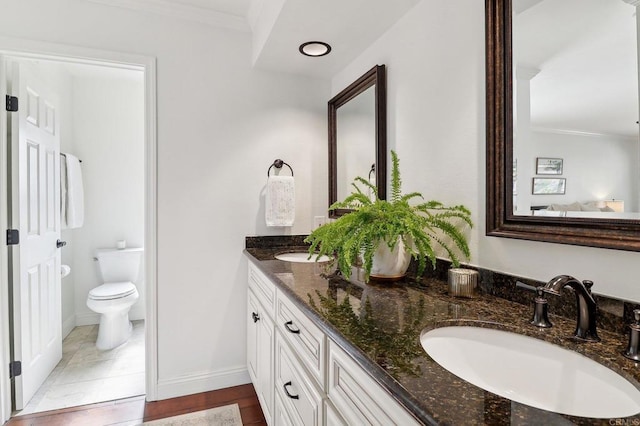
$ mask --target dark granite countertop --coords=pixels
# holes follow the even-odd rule
[[[553,328],[539,329],[529,324],[532,311],[529,307],[493,296],[480,294],[471,300],[448,296],[446,283],[433,279],[407,279],[393,283],[364,283],[328,277],[326,267],[321,264],[293,263],[276,260],[273,255],[285,251],[306,251],[306,247],[274,248],[247,248],[244,253],[325,332],[344,349],[396,399],[425,424],[466,425],[482,424],[491,425],[563,425],[567,424],[602,425],[640,425],[640,415],[623,419],[588,419],[552,413],[509,400],[477,387],[453,375],[427,356],[420,344],[421,331],[449,325],[468,325],[506,330],[545,340],[576,351],[612,369],[640,389],[640,365],[621,356],[626,344],[625,336],[603,330],[598,331],[602,341],[598,343],[577,343],[567,338],[575,330],[575,320],[550,314]],[[522,368],[537,368],[532,365],[522,365]]]

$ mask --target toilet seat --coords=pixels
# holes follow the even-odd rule
[[[109,283],[106,283],[92,289],[89,293],[88,298],[94,300],[111,300],[123,298],[129,296],[137,291],[135,285],[131,282],[113,282]]]

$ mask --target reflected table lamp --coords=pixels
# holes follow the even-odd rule
[[[597,206],[600,208],[607,207],[611,209],[615,212],[624,212],[624,201],[622,200],[612,199],[610,200],[602,200],[598,202]]]

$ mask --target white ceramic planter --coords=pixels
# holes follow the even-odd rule
[[[370,277],[375,279],[394,280],[404,277],[409,266],[411,258],[411,254],[405,250],[405,244],[400,240],[392,252],[386,243],[381,243],[374,254],[372,267]]]

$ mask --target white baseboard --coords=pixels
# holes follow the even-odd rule
[[[215,390],[249,383],[251,382],[247,368],[241,368],[215,372],[199,374],[188,375],[170,379],[160,379],[158,382],[157,395],[157,399],[160,400]]]
[[[129,319],[132,321],[141,320],[145,320],[145,310],[144,306],[139,306],[131,309],[129,313]]]
[[[62,326],[62,339],[66,338],[69,334],[76,326],[76,317],[75,315],[71,315],[70,317],[63,321]]]
[[[96,325],[100,323],[100,314],[92,312],[87,312],[83,313],[75,314],[75,326]],[[138,320],[145,320],[144,307],[141,308],[131,310],[129,314],[129,318],[133,321]]]
[[[93,325],[99,324],[100,314],[92,312],[88,312],[86,313],[82,313],[76,314],[76,326],[80,326]]]

